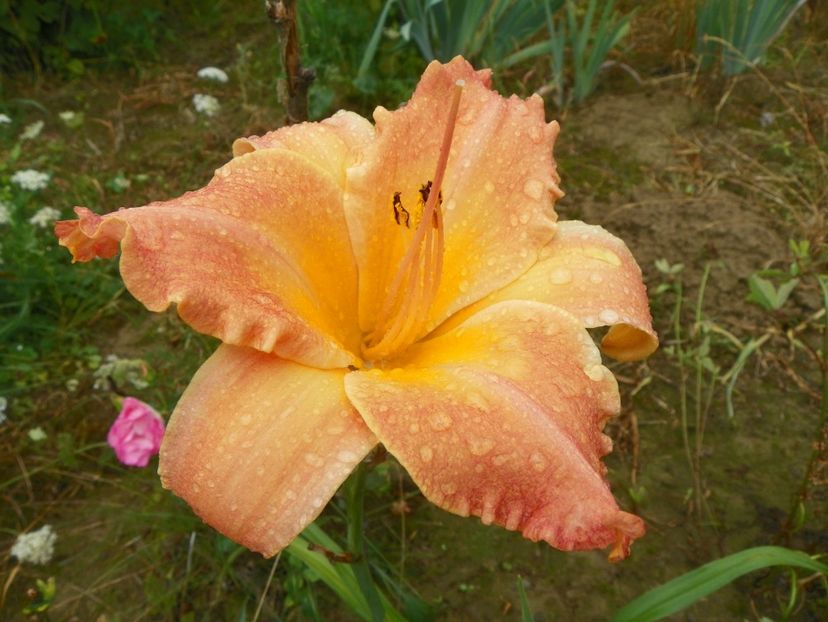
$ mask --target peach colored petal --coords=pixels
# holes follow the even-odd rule
[[[464,516],[471,514],[522,533],[531,540],[544,540],[563,551],[612,546],[611,560],[627,556],[631,542],[645,532],[642,520],[619,509],[606,482],[601,457],[611,450],[611,440],[600,432],[607,418],[619,412],[619,396],[614,376],[601,364],[600,353],[578,319],[558,308],[536,302],[512,301],[489,306],[446,335],[416,345],[397,363],[399,368],[351,373],[345,379],[346,393],[369,427],[406,468],[427,497],[442,508]]]
[[[360,157],[361,152],[374,137],[374,126],[365,118],[355,113],[341,110],[329,118],[317,123],[304,123],[288,126],[269,132],[262,136],[253,136],[237,139],[233,145],[233,156],[239,156],[259,149],[279,148],[299,153],[327,171],[336,178],[342,188],[345,184],[345,170]]]
[[[313,369],[247,348],[222,345],[196,374],[171,417],[161,449],[159,472],[163,485],[185,500],[202,519],[226,536],[269,557],[290,543],[319,513],[351,471],[377,442],[348,402],[343,389],[343,371]]]
[[[411,100],[394,113],[378,107],[375,112],[377,138],[365,151],[362,163],[348,169],[345,212],[360,273],[360,325],[367,332],[373,329],[394,276],[416,227],[407,228],[395,220],[394,197],[396,192],[407,212],[415,214],[422,186],[433,180],[456,81],[465,81],[442,189],[442,210],[445,226],[445,253],[440,288],[425,325],[432,328],[453,312],[509,283],[536,261],[539,250],[553,237],[555,217],[553,203],[560,195],[552,148],[559,126],[545,123],[542,98],[534,96],[525,101],[513,96],[506,99],[491,90],[489,70],[477,72],[459,56],[446,65],[434,62],[427,67]]]
[[[557,306],[575,315],[588,327],[611,326],[600,345],[606,354],[622,361],[637,360],[649,356],[658,347],[658,337],[653,329],[646,288],[643,282],[640,268],[624,242],[601,227],[577,221],[559,221],[556,236],[543,250],[538,262],[512,283],[456,314],[434,333],[443,334],[487,306],[506,300],[533,300]]]
[[[208,186],[172,200],[97,216],[83,208],[75,208],[80,220],[59,222],[55,229],[61,244],[68,247],[77,261],[113,256],[121,243],[121,272],[128,290],[151,310],[159,311],[176,302],[180,316],[198,330],[232,344],[248,346],[318,367],[343,367],[357,360],[360,338],[356,314],[357,274],[342,210],[342,192],[335,178],[300,154],[282,149],[268,149],[239,156],[218,170]]]

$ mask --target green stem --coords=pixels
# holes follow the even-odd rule
[[[822,460],[822,455],[825,450],[825,443],[828,439],[828,276],[817,275],[817,282],[822,292],[823,306],[826,312],[824,316],[823,337],[821,352],[821,398],[819,415],[814,440],[813,449],[797,494],[794,499],[781,533],[787,542],[790,538],[791,534],[799,527],[798,523],[799,508],[804,505],[809,496],[809,490],[811,482]]]
[[[376,622],[381,622],[384,618],[383,607],[365,555],[364,536],[364,504],[365,482],[367,471],[364,461],[358,466],[349,479],[346,488],[347,518],[347,541],[348,549],[354,556],[355,561],[352,567],[363,595],[367,602],[371,612],[372,619]]]

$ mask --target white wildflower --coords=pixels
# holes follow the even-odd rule
[[[6,423],[7,418],[6,411],[8,404],[8,399],[0,395],[0,424]]]
[[[213,80],[222,83],[228,83],[228,76],[225,71],[219,68],[210,66],[201,69],[197,72],[197,76],[202,79]]]
[[[761,127],[765,128],[771,125],[775,122],[776,118],[775,114],[769,111],[765,111],[760,114],[759,120]]]
[[[40,120],[27,125],[24,129],[19,136],[20,140],[33,140],[39,136],[44,126],[44,122]]]
[[[42,228],[46,228],[49,226],[61,216],[60,212],[53,207],[45,206],[39,210],[29,219],[29,223]]]
[[[34,442],[40,442],[49,437],[44,430],[40,427],[36,427],[29,430],[28,433],[29,438]]]
[[[63,111],[58,114],[59,117],[67,127],[74,129],[79,127],[83,124],[84,118],[84,113],[67,110],[68,111]]]
[[[0,200],[0,225],[7,224],[11,222],[11,206],[6,202]]]
[[[20,562],[45,565],[50,562],[54,554],[54,547],[57,536],[50,525],[46,524],[38,530],[34,532],[19,534],[11,550],[11,555],[18,559]]]
[[[0,125],[10,124],[12,122],[11,118],[7,115],[3,113],[0,113]]]
[[[41,190],[48,186],[50,175],[33,169],[27,169],[16,172],[11,178],[11,182],[17,185],[24,190],[35,191]]]
[[[215,116],[220,110],[220,105],[217,99],[211,95],[203,94],[194,94],[192,102],[196,112],[203,114],[209,117]]]

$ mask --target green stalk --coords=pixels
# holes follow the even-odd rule
[[[804,505],[809,495],[810,483],[821,461],[824,443],[828,438],[828,276],[817,275],[817,281],[822,292],[824,313],[823,338],[821,352],[821,397],[820,408],[817,426],[814,438],[813,450],[798,491],[794,499],[781,533],[785,540],[789,540],[791,534],[799,527],[798,523],[803,520],[804,512],[800,510]]]
[[[369,606],[372,619],[376,622],[381,622],[384,618],[382,603],[370,570],[365,553],[364,538],[364,506],[365,480],[367,472],[365,463],[360,463],[349,479],[346,486],[347,522],[347,539],[348,551],[354,555],[355,561],[352,566],[360,588]]]

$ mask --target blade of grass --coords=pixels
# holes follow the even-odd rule
[[[683,609],[746,574],[753,571],[772,566],[785,566],[796,567],[828,575],[828,565],[819,562],[802,552],[775,546],[763,546],[749,549],[736,553],[704,565],[645,593],[625,606],[612,618],[612,622],[654,622]]]

